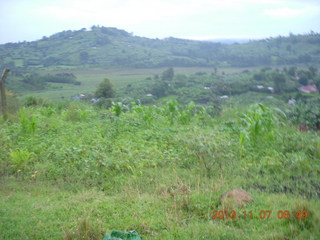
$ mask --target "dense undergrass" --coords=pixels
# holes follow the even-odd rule
[[[187,108],[172,102],[156,107],[150,107],[133,104],[127,106],[115,105],[109,110],[100,110],[84,104],[76,104],[40,106],[21,109],[19,115],[12,115],[10,121],[1,123],[0,138],[0,175],[0,239],[102,239],[103,235],[116,229],[126,231],[135,229],[144,239],[318,239],[320,235],[319,215],[320,203],[319,178],[320,136],[314,132],[301,133],[289,125],[282,115],[262,105],[256,105],[241,112],[226,108],[221,116],[213,119],[200,107],[191,105]],[[235,208],[240,219],[212,219],[212,211],[222,210],[219,198],[221,194],[235,188],[245,189],[255,200],[244,208]],[[292,217],[279,219],[277,211],[290,211]],[[273,211],[269,219],[260,219],[260,211]],[[306,211],[310,214],[305,220],[294,216],[300,211]],[[242,211],[252,211],[254,217],[244,219]]]

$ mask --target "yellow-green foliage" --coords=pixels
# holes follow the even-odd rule
[[[23,149],[16,149],[18,150],[11,151],[10,154],[11,160],[11,164],[12,166],[15,171],[19,171],[23,170],[28,163],[30,161],[31,161],[33,153],[28,151],[29,150]]]
[[[279,121],[279,117],[269,108],[262,105],[244,111],[247,123],[237,122],[237,111],[231,109],[220,117],[211,118],[204,108],[192,103],[185,107],[172,100],[170,103],[154,106],[144,106],[137,103],[116,103],[108,110],[98,110],[87,104],[59,105],[28,107],[21,110],[18,121],[1,123],[0,134],[0,207],[0,239],[102,239],[103,235],[114,230],[128,231],[135,230],[145,239],[318,239],[320,235],[319,216],[320,212],[319,191],[319,150],[320,138],[317,133],[302,133]],[[249,205],[233,208],[239,214],[252,211],[252,219],[241,217],[234,219],[212,219],[214,211],[224,210],[219,198],[222,194],[233,189],[242,189],[248,192],[254,199]],[[309,212],[308,218],[277,218],[278,211]],[[260,219],[260,211],[271,211],[270,219]],[[249,134],[243,145],[239,144],[240,134]]]

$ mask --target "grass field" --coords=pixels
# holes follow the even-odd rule
[[[149,69],[116,69],[104,70],[100,69],[82,70],[57,70],[45,71],[41,73],[50,73],[52,74],[62,72],[69,72],[74,74],[81,83],[79,86],[75,85],[63,84],[50,84],[51,89],[44,89],[46,90],[27,92],[22,95],[24,96],[33,96],[51,99],[55,100],[63,98],[68,99],[72,96],[82,93],[82,94],[95,91],[99,83],[105,78],[109,78],[112,82],[116,88],[123,87],[128,84],[132,84],[143,81],[148,77],[152,77],[157,74],[160,75],[167,68],[153,68]],[[198,72],[205,72],[210,73],[214,72],[214,68],[205,68],[195,67],[183,68],[174,68],[175,74],[192,74]],[[219,74],[223,72],[227,74],[237,73],[246,69],[242,68],[219,68],[218,70]],[[253,70],[257,68],[249,68],[249,70]]]
[[[62,98],[66,100],[74,95],[94,91],[100,82],[107,76],[117,88],[144,81],[155,74],[160,74],[167,69],[64,70],[75,74],[82,85],[51,84],[51,89],[27,94],[51,100],[39,99],[31,104],[17,104],[16,111],[10,112],[8,121],[0,120],[0,240],[31,239],[100,240],[105,234],[115,230],[125,231],[136,230],[145,240],[160,239],[180,240],[189,239],[269,239],[319,239],[320,235],[320,164],[320,134],[315,131],[300,132],[279,108],[288,111],[288,106],[282,95],[251,91],[233,95],[219,103],[220,110],[213,109],[215,103],[199,105],[177,102],[178,95],[167,95],[148,105],[141,105],[139,101],[116,103],[108,109],[82,101],[56,101]],[[236,206],[232,201],[222,205],[221,195],[233,189],[243,189],[252,196],[253,201],[244,206]],[[187,79],[194,83],[192,93],[199,91],[202,98],[205,78],[213,79],[211,75],[196,74]],[[212,73],[215,69],[199,68],[174,68],[175,74],[190,74],[198,72]],[[219,73],[231,74],[241,72],[245,69],[218,69]],[[229,211],[228,217],[216,217],[215,212]],[[57,69],[43,73],[58,73]],[[237,74],[229,76],[237,78]]]
[[[99,110],[90,105],[74,102],[63,107],[59,105],[39,106],[23,108],[18,115],[11,115],[10,122],[1,122],[0,135],[1,148],[0,159],[0,239],[6,240],[25,239],[100,239],[113,230],[129,231],[134,229],[145,239],[227,239],[319,239],[320,233],[319,169],[320,143],[319,134],[312,132],[301,133],[285,121],[279,124],[267,107],[258,107],[244,110],[226,109],[220,117],[212,118],[204,112],[192,112],[181,106],[173,108],[173,102],[155,107],[133,105],[123,112],[120,105],[109,110]],[[231,205],[221,206],[220,195],[235,188],[244,189],[253,197],[254,201],[242,207]],[[235,210],[237,215],[236,219],[213,219],[213,211]],[[243,125],[239,119],[241,112],[246,114],[249,125]],[[309,214],[302,218],[301,212]]]
[[[249,192],[254,197],[254,203],[244,208],[234,209],[241,218],[233,220],[212,219],[211,211],[218,211],[222,210],[221,206],[216,206],[221,193],[227,189],[237,187],[240,183],[231,182],[229,177],[222,176],[209,180],[200,175],[184,173],[180,170],[171,169],[165,170],[145,171],[143,176],[130,176],[125,183],[116,186],[117,190],[105,192],[93,187],[87,187],[74,184],[70,185],[63,183],[46,183],[35,181],[2,179],[1,186],[0,239],[69,239],[102,239],[103,235],[114,230],[130,231],[135,230],[145,239],[287,239],[317,239],[319,235],[316,222],[320,207],[319,201],[306,199],[299,197],[282,194],[270,194],[255,190]],[[300,220],[292,216],[305,209],[309,212],[309,220]],[[290,211],[291,219],[285,219],[282,214],[278,215],[279,211]],[[176,196],[172,196],[166,190],[173,186],[177,187]],[[189,192],[184,195],[178,190],[187,185]],[[269,218],[262,218],[265,211],[272,211]],[[253,218],[248,215],[244,218],[244,210],[248,213],[252,210]]]

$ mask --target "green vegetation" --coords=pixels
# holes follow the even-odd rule
[[[283,113],[271,107],[260,104],[240,112],[225,106],[220,115],[210,116],[210,106],[204,107],[191,103],[186,106],[173,101],[155,106],[145,106],[136,101],[114,103],[110,109],[100,109],[82,102],[60,103],[45,103],[38,100],[35,104],[21,109],[19,114],[11,116],[10,122],[1,122],[0,141],[2,150],[0,154],[1,183],[0,238],[5,239],[102,239],[103,235],[115,229],[126,231],[134,229],[145,239],[267,239],[292,238],[315,239],[320,235],[319,228],[319,180],[320,136],[314,132],[301,133],[290,124]],[[222,193],[235,188],[243,188],[253,196],[254,201],[247,206],[235,208],[237,213],[253,211],[253,218],[224,219],[212,219],[212,210],[222,210],[219,198]],[[261,219],[260,211],[273,211],[269,219]],[[278,218],[278,211],[289,211],[292,215]],[[308,211],[306,220],[299,217],[299,211]]]
[[[303,130],[307,130],[311,129],[316,130],[320,130],[320,100],[319,98],[317,99],[309,99],[298,102],[289,113],[290,118],[294,124],[299,125],[300,125],[302,131]]]
[[[9,121],[0,120],[0,239],[101,239],[113,230],[127,231],[135,230],[145,239],[318,239],[320,235],[320,166],[320,121],[320,98],[315,86],[320,87],[319,62],[319,34],[293,35],[239,44],[226,45],[219,43],[193,41],[170,38],[162,40],[137,37],[122,30],[93,26],[90,30],[66,31],[35,42],[11,43],[0,46],[0,67],[11,67],[11,75],[7,78]],[[219,198],[222,194],[233,189],[244,189],[255,199],[245,206],[232,208],[239,216],[235,219],[213,219],[213,211],[227,210]],[[314,92],[303,91],[306,87]],[[263,215],[270,210],[270,216]]]
[[[320,39],[319,34],[313,32],[303,35],[290,34],[287,38],[282,36],[240,44],[236,43],[231,45],[213,42],[207,42],[178,39],[170,37],[162,40],[156,39],[151,39],[135,36],[125,31],[114,28],[100,27],[93,26],[90,30],[83,29],[76,31],[64,31],[34,42],[8,43],[0,46],[0,68],[8,67],[13,70],[22,72],[26,69],[37,69],[41,68],[52,69],[59,68],[63,69],[84,68],[129,68],[182,67],[242,67],[291,65],[296,64],[319,64]]]
[[[42,90],[50,88],[49,84],[48,83],[71,84],[77,85],[81,85],[81,82],[77,81],[77,77],[72,73],[61,73],[51,74],[41,75],[37,73],[32,73],[34,74],[27,74],[24,76],[18,76],[13,77],[9,83],[8,88],[16,92],[24,92],[27,90],[35,91],[36,90]]]
[[[105,78],[99,85],[95,93],[95,97],[100,98],[113,98],[115,94],[115,92],[113,88],[113,86],[109,79]]]

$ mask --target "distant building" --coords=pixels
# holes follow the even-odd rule
[[[100,99],[96,98],[92,98],[91,101],[92,103],[96,103],[100,101]]]
[[[150,93],[149,93],[145,95],[148,97],[152,97],[154,95]]]
[[[272,93],[274,93],[274,88],[269,86],[269,87],[266,88]]]
[[[307,93],[319,93],[319,91],[317,87],[315,87],[317,86],[313,84],[311,85],[302,86],[298,88],[300,92]]]
[[[73,99],[71,100],[79,100],[81,98],[77,95],[75,96],[70,97]]]
[[[295,105],[296,101],[295,99],[289,99],[288,102],[289,105]]]
[[[70,97],[74,100],[77,100],[82,99],[86,96],[84,94],[81,94],[77,95]]]
[[[227,99],[229,97],[226,95],[222,95],[224,96],[220,96],[220,99]]]
[[[264,86],[262,85],[257,85],[256,87],[259,89],[264,89]]]

